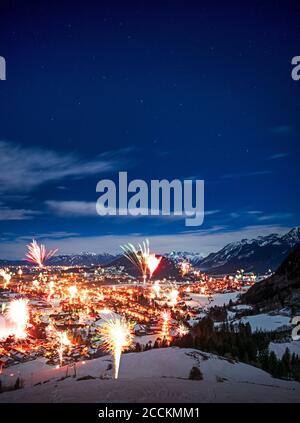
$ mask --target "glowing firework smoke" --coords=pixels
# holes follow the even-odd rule
[[[170,306],[174,307],[177,304],[179,292],[177,289],[173,288],[172,289],[169,294],[169,302]]]
[[[150,278],[150,280],[154,272],[157,268],[161,261],[162,257],[157,258],[155,255],[156,254],[150,254],[146,259],[146,263],[148,271],[149,269]]]
[[[190,263],[188,262],[182,262],[181,265],[181,270],[182,276],[184,276],[188,274],[190,270]]]
[[[113,356],[114,362],[114,378],[117,379],[118,378],[121,355],[123,350],[128,347],[132,344],[133,336],[133,324],[120,317],[115,317],[111,319],[106,321],[101,327],[100,331],[101,341],[103,346],[105,350],[111,352]]]
[[[159,298],[160,296],[161,287],[160,286],[159,281],[155,281],[152,287],[152,289],[154,292],[156,297]]]
[[[81,291],[80,299],[82,303],[85,303],[87,301],[88,297],[88,291],[89,290],[85,289]]]
[[[70,303],[72,303],[74,298],[76,297],[77,293],[77,288],[74,284],[72,287],[71,285],[68,289],[70,296]]]
[[[43,267],[45,262],[53,256],[57,251],[57,249],[55,250],[51,250],[47,252],[45,246],[42,244],[38,245],[36,241],[33,239],[32,243],[27,246],[28,250],[27,255],[26,253],[27,261],[28,261],[37,265],[40,267]]]
[[[28,300],[24,299],[18,299],[14,300],[9,304],[7,316],[10,321],[15,325],[15,329],[12,331],[16,338],[26,338],[26,327],[28,323],[29,319]]]

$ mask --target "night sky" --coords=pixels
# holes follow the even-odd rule
[[[205,253],[215,250],[234,240],[277,232],[282,233],[299,224],[300,210],[299,187],[300,82],[291,79],[291,58],[300,54],[300,3],[296,1],[196,2],[91,2],[60,2],[51,6],[44,2],[0,2],[0,53],[7,61],[7,81],[0,81],[0,258],[24,257],[26,243],[34,236],[50,247],[58,247],[61,253],[118,251],[121,243],[149,238],[157,251],[183,250]],[[196,178],[205,180],[205,222],[200,228],[185,227],[184,220],[172,217],[99,217],[95,210],[97,181],[104,178],[115,179],[121,170],[128,171],[129,179],[173,179]]]

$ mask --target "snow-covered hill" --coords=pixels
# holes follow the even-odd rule
[[[214,355],[191,349],[167,348],[163,349],[154,349],[141,353],[129,353],[122,356],[119,380],[103,379],[108,376],[110,372],[107,368],[111,361],[109,356],[104,357],[78,364],[76,377],[61,378],[66,374],[66,368],[58,369],[46,365],[40,361],[26,363],[14,367],[14,373],[19,375],[25,379],[25,387],[19,390],[4,393],[0,395],[0,402],[154,402],[192,402],[196,403],[211,402],[300,402],[300,384],[296,382],[291,382],[275,379],[265,372],[254,367],[241,363],[235,363]],[[193,366],[199,367],[203,375],[203,380],[188,380],[189,372]],[[12,368],[5,370],[8,378]],[[36,382],[42,382],[35,386]]]

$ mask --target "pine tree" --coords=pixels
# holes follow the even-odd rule
[[[270,356],[269,354],[268,371],[273,375],[275,375],[277,371],[277,369],[278,361],[276,356],[274,352],[275,351],[271,351]]]
[[[284,354],[282,357],[282,363],[284,367],[285,372],[288,377],[291,375],[291,358],[290,351],[287,347]]]

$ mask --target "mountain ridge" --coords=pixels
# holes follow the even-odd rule
[[[217,252],[213,252],[204,257],[200,253],[183,251],[173,251],[161,255],[176,264],[186,260],[201,271],[212,274],[221,274],[234,273],[239,269],[243,268],[246,272],[252,272],[264,274],[271,268],[274,272],[293,248],[300,243],[300,227],[295,227],[284,235],[272,234],[251,239],[244,239],[227,244]],[[106,265],[110,264],[114,265],[122,256],[121,254],[97,253],[82,252],[78,254],[61,254],[53,257],[48,264],[52,265],[79,266]],[[30,264],[25,260],[0,260],[0,266],[19,265]]]
[[[233,273],[242,268],[247,272],[266,273],[269,269],[276,270],[285,258],[296,245],[300,243],[300,227],[295,227],[285,234],[281,236],[277,234],[272,234],[251,239],[244,239],[227,244],[220,250],[210,254],[195,264],[199,269],[208,273],[222,274]]]
[[[278,268],[274,275],[252,286],[243,297],[247,303],[263,306],[267,306],[273,304],[279,304],[279,306],[292,305],[296,305],[300,308],[300,244],[295,247]]]

